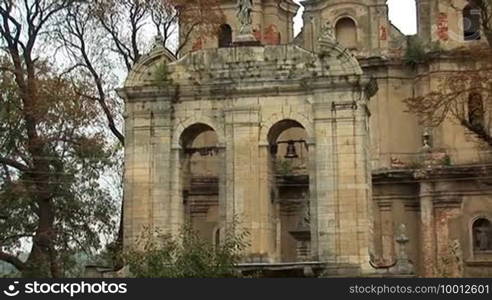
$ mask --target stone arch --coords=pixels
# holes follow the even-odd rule
[[[314,140],[314,135],[312,123],[307,117],[301,114],[291,114],[287,115],[281,114],[274,114],[262,124],[260,132],[259,141],[260,145],[268,145],[268,135],[272,127],[276,124],[284,120],[289,120],[294,121],[300,124],[306,131],[309,140]]]
[[[357,28],[358,28],[357,23],[355,19],[347,15],[343,15],[336,19],[335,23],[335,35],[338,42],[343,46],[349,49],[357,48],[358,37],[358,33]]]
[[[218,141],[220,145],[225,145],[225,139],[222,128],[210,117],[206,116],[201,116],[199,117],[190,117],[183,121],[179,123],[174,127],[172,139],[172,148],[181,148],[180,144],[180,140],[183,133],[186,129],[196,124],[203,124],[210,127],[217,135]]]
[[[479,9],[473,5],[468,4],[464,8],[462,12],[463,22],[463,37],[465,41],[481,40],[481,36],[480,32],[481,14]]]
[[[218,48],[232,47],[232,33],[233,35],[232,27],[228,24],[222,24],[219,29],[218,38]]]
[[[477,253],[477,252],[474,247],[474,233],[473,226],[477,220],[482,219],[486,219],[490,221],[492,221],[492,215],[488,213],[484,212],[478,212],[472,216],[468,221],[466,225],[468,234],[466,239],[467,241],[467,246],[470,252],[469,252],[472,257]]]
[[[180,146],[179,153],[179,191],[182,196],[183,210],[184,219],[197,233],[203,239],[212,241],[217,233],[213,229],[220,225],[220,193],[219,182],[224,175],[220,172],[221,158],[222,158],[217,147],[218,143],[218,136],[214,128],[202,122],[197,122],[185,128],[179,136],[179,142]]]
[[[269,143],[275,142],[279,137],[282,133],[284,131],[290,128],[301,128],[305,130],[303,126],[298,122],[294,120],[290,119],[285,119],[275,123],[273,126],[271,126],[267,135],[267,139]]]
[[[311,259],[311,232],[314,227],[311,226],[310,209],[311,204],[310,187],[315,174],[312,164],[314,152],[309,150],[308,135],[305,126],[294,117],[286,117],[274,122],[268,127],[263,129],[266,133],[266,142],[269,146],[265,156],[266,176],[268,185],[267,189],[270,194],[269,202],[272,203],[272,215],[275,219],[275,248],[280,261],[282,262],[303,261]],[[294,204],[291,199],[298,199]]]
[[[149,70],[155,71],[158,66],[162,64],[169,64],[173,62],[177,61],[177,57],[170,51],[166,48],[157,46],[149,53],[141,58],[133,67],[130,71],[125,81],[124,86],[126,87],[137,86],[143,84],[144,82],[152,79],[152,72],[149,72]]]
[[[471,249],[471,253],[479,251],[492,251],[492,218],[488,215],[480,214],[471,219],[469,223],[469,233]],[[484,248],[483,246],[477,244],[479,238],[477,235],[477,228],[485,225],[488,229],[488,231],[484,233],[485,237],[488,241]]]

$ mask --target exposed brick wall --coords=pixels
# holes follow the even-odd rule
[[[439,207],[435,209],[435,222],[437,254],[436,269],[437,273],[436,275],[440,277],[460,277],[464,274],[460,273],[456,264],[456,259],[451,250],[452,238],[449,226],[450,221],[460,215],[460,209],[456,208]]]
[[[437,32],[439,39],[439,40],[446,41],[449,39],[448,26],[448,17],[446,13],[440,13],[438,17],[437,26],[438,32]]]
[[[204,38],[201,37],[197,38],[194,42],[192,47],[192,51],[197,51],[203,49],[203,39]]]
[[[259,28],[254,28],[256,29],[253,29],[253,34],[256,39],[256,40],[261,42],[262,41],[262,37],[261,30],[257,29]]]
[[[263,38],[264,43],[268,45],[276,45],[280,44],[281,39],[280,34],[276,25],[272,24],[265,28]]]

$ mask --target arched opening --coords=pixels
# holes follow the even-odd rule
[[[484,126],[484,107],[482,99],[482,95],[474,93],[469,96],[468,103],[468,120],[471,126],[475,129],[482,129]]]
[[[335,28],[335,32],[337,41],[344,47],[349,49],[353,49],[357,48],[357,28],[355,22],[351,18],[345,17],[337,21]]]
[[[473,249],[475,252],[480,251],[492,251],[492,224],[488,219],[484,218],[479,218],[474,222],[472,227],[473,241]]]
[[[219,174],[218,137],[215,131],[209,126],[201,123],[197,123],[187,128],[181,135],[180,142],[182,150],[180,155],[182,187],[185,220],[199,235],[204,240],[211,241],[215,241],[217,237],[215,229],[219,227]]]
[[[216,248],[220,246],[221,241],[220,228],[217,228],[215,231],[213,243]]]
[[[309,260],[311,256],[310,242],[311,238],[309,185],[309,148],[307,142],[307,132],[301,124],[293,120],[283,120],[272,126],[267,136],[270,149],[268,162],[269,168],[269,182],[271,198],[274,208],[277,230],[276,247],[280,260],[284,262],[301,261]]]
[[[218,40],[218,46],[219,48],[230,47],[232,46],[232,30],[231,26],[227,24],[222,24],[219,29]]]
[[[480,27],[481,14],[480,10],[472,5],[467,5],[463,10],[463,21],[464,41],[481,40]]]

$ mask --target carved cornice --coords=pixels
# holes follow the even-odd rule
[[[473,181],[490,179],[492,182],[492,165],[484,164],[479,164],[475,165],[438,166],[430,168],[412,169],[397,169],[375,170],[372,172],[373,184],[398,183],[411,183],[428,182],[453,181],[453,179],[462,180],[468,180]]]

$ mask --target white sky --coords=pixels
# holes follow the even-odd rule
[[[416,25],[416,15],[415,0],[386,0],[389,8],[389,18],[392,23],[405,34],[408,35],[415,34],[417,30]],[[295,33],[297,34],[302,26],[302,7],[295,19]],[[298,4],[301,0],[295,0]]]

